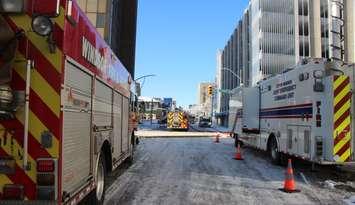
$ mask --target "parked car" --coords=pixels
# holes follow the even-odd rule
[[[201,127],[211,127],[212,125],[211,119],[209,118],[201,118],[200,117],[198,126]]]

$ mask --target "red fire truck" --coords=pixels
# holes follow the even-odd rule
[[[130,121],[132,110],[134,96],[130,90],[132,80],[129,73],[90,23],[75,1],[69,0],[0,0],[0,201],[0,205],[8,200],[17,200],[16,203],[35,201],[34,205],[43,201],[55,204],[76,204],[88,195],[95,204],[102,204],[104,197],[105,175],[116,168],[122,161],[133,158],[133,148],[135,123]]]

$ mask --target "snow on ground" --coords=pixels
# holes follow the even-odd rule
[[[309,177],[310,185],[305,184],[297,169],[295,172],[296,187],[302,192],[290,194],[279,191],[283,184],[285,168],[280,166],[275,166],[270,163],[264,152],[259,152],[248,148],[243,150],[244,161],[235,161],[233,158],[235,151],[233,139],[229,138],[223,138],[220,143],[213,143],[212,138],[152,138],[143,139],[137,149],[135,163],[114,181],[107,191],[105,204],[142,204],[146,205],[161,204],[173,205],[178,204],[204,204],[208,205],[223,204],[291,204],[299,205],[316,204],[327,204],[331,205],[346,204],[344,200],[355,194],[344,190],[331,189],[318,185]]]

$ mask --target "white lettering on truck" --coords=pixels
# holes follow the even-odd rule
[[[124,80],[126,79],[121,79],[120,76],[121,75],[117,69],[113,66],[113,63],[118,60],[115,57],[111,56],[112,59],[110,63],[106,60],[105,56],[100,53],[98,49],[96,49],[84,36],[82,39],[82,56],[90,63],[96,67],[104,74],[108,76],[110,80],[112,80],[117,83],[126,81]]]
[[[96,49],[84,36],[82,39],[82,56],[89,62],[93,65],[95,66],[103,72],[104,72],[106,67],[107,63],[104,56],[102,55],[101,54],[98,49]]]

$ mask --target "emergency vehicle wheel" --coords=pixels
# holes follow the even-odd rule
[[[270,152],[271,160],[273,164],[278,164],[276,165],[280,164],[280,153],[278,149],[276,140],[273,137],[271,140],[269,151],[270,149]]]
[[[101,153],[100,156],[96,173],[96,179],[97,181],[96,188],[91,194],[91,204],[96,205],[102,205],[104,201],[105,193],[105,177],[106,175],[105,158],[103,153]]]
[[[134,145],[135,141],[133,139],[132,146],[130,153],[131,151],[129,158],[128,156],[127,161],[130,165],[133,164],[134,160]]]

